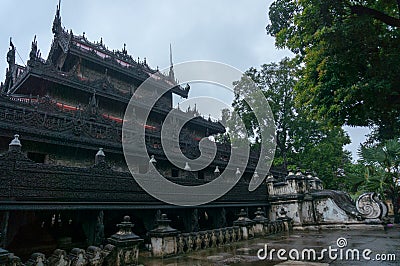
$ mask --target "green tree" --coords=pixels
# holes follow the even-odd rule
[[[288,48],[295,54],[302,71],[295,88],[297,92],[296,99],[298,106],[304,106],[314,118],[326,120],[332,125],[368,126],[374,129],[373,138],[379,140],[389,139],[400,135],[400,66],[400,24],[399,13],[400,1],[388,0],[332,0],[328,1],[312,0],[275,0],[270,7],[269,16],[271,22],[267,27],[267,32],[274,37],[278,48]]]
[[[276,139],[277,145],[273,165],[284,170],[292,169],[298,167],[316,172],[329,188],[337,188],[337,176],[340,175],[339,170],[343,168],[343,164],[348,161],[348,154],[343,151],[343,145],[349,143],[349,138],[340,127],[328,127],[325,123],[310,119],[306,113],[306,109],[301,107],[295,107],[294,100],[296,93],[293,89],[297,81],[297,69],[296,65],[292,60],[285,58],[280,63],[263,64],[260,70],[251,67],[245,74],[252,79],[267,99],[274,115],[276,130]],[[248,136],[254,140],[253,148],[257,149],[259,142],[259,125],[251,107],[242,99],[248,89],[248,79],[243,79],[235,84],[235,99],[233,103],[233,107],[243,121],[246,127]],[[230,118],[231,123],[235,124],[235,119]]]
[[[379,193],[384,197],[392,200],[394,209],[396,223],[400,222],[399,211],[399,207],[400,175],[400,143],[397,139],[384,141],[383,143],[367,146],[362,145],[359,151],[360,160],[360,164],[365,167],[364,174],[359,183],[361,190],[368,191],[374,191]]]

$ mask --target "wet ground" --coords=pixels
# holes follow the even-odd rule
[[[146,258],[144,253],[140,258],[139,262],[144,265],[167,265],[171,266],[184,265],[218,265],[232,265],[236,266],[247,265],[324,265],[400,265],[400,225],[386,230],[372,229],[349,229],[300,232],[296,231],[289,234],[288,233],[260,238],[238,243],[234,243],[220,248],[212,248],[183,255],[171,258],[159,259],[152,259]],[[263,260],[258,258],[257,253],[260,249],[264,249],[267,244],[267,257]],[[279,249],[283,249],[287,252],[280,257],[287,257],[286,261],[278,258],[277,253]],[[297,256],[300,261],[303,255],[306,261],[302,262],[297,261]],[[258,255],[264,256],[265,252],[261,251]],[[273,248],[276,250],[272,254],[272,258],[270,254]],[[315,250],[315,260],[314,260],[313,250]],[[387,261],[377,261],[386,258]],[[290,257],[295,260],[289,260]],[[307,260],[310,256],[311,260]]]

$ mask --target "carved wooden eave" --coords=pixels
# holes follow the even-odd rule
[[[62,106],[58,103],[53,102],[51,98],[40,98],[32,99],[2,96],[0,99],[0,127],[2,130],[0,134],[4,137],[11,136],[14,132],[19,132],[26,140],[62,146],[82,148],[89,150],[95,150],[99,147],[103,147],[109,152],[116,154],[122,154],[122,131],[121,124],[109,119],[104,114],[98,113],[93,114],[86,105],[75,111],[64,111]],[[221,146],[218,149],[218,155],[214,163],[220,165],[224,165],[228,163],[220,158],[229,158],[230,150]],[[187,152],[192,153],[197,150],[197,142],[190,138],[183,137],[181,143],[186,148]],[[161,159],[165,159],[165,155],[161,147],[155,148],[149,143],[147,147],[149,153],[156,155]],[[146,131],[146,135],[154,139],[160,139],[161,135],[160,130]],[[251,157],[248,167],[250,171],[256,166],[257,157]],[[194,154],[190,154],[190,157],[196,157],[201,154]]]
[[[132,59],[132,57],[119,51],[113,52],[108,50],[101,44],[95,44],[86,40],[86,38],[74,36],[73,40],[70,47],[70,54],[89,61],[92,63],[105,67],[110,70],[113,70],[136,80],[140,82],[140,83],[144,81],[152,75],[158,73],[165,81],[165,85],[174,87],[170,90],[174,93],[187,99],[189,90],[186,89],[178,85],[173,86],[172,84],[176,84],[171,82],[168,77],[149,67],[146,62],[138,62]]]
[[[11,158],[2,156],[0,163],[0,182],[5,185],[0,187],[0,210],[77,209],[143,209],[176,208],[176,206],[165,204],[154,198],[141,189],[129,172],[116,172],[109,168],[83,167],[72,167],[35,163],[28,160]],[[267,206],[267,195],[265,186],[260,186],[254,193],[247,190],[248,184],[240,181],[233,189],[219,199],[202,207],[254,206]],[[193,179],[181,180],[181,183],[192,186],[201,185],[208,181]],[[243,198],[248,199],[243,202]]]
[[[47,62],[56,67],[61,69],[68,56],[74,57],[89,61],[89,62],[119,73],[135,80],[139,83],[143,82],[151,75],[157,74],[165,81],[165,85],[174,87],[170,91],[186,99],[190,90],[179,85],[174,81],[170,81],[168,76],[161,74],[160,72],[149,67],[146,61],[136,61],[124,51],[111,51],[106,48],[103,43],[94,43],[89,41],[83,36],[73,35],[72,30],[69,34],[63,30],[54,37],[47,61]]]
[[[40,61],[36,61],[31,64],[31,66],[18,77],[15,84],[9,94],[38,95],[42,97],[46,95],[39,95],[36,91],[28,91],[31,87],[29,86],[32,79],[38,79],[47,81],[56,84],[61,84],[70,88],[81,91],[90,96],[96,89],[96,96],[100,98],[110,99],[124,105],[128,104],[130,99],[130,95],[123,93],[112,87],[112,83],[105,90],[103,86],[104,80],[85,81],[78,78],[79,77],[72,73],[67,73],[56,70],[53,66]],[[220,122],[209,121],[201,117],[196,117],[188,123],[195,125],[209,128],[209,133],[212,134],[225,132],[225,129]],[[155,106],[153,109],[154,112],[162,115],[166,115],[172,109],[161,106]],[[136,101],[135,104],[138,107],[145,107],[141,101]],[[181,116],[178,111],[177,116],[179,117],[184,115],[183,111]]]

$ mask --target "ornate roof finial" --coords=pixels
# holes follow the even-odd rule
[[[97,107],[96,94],[96,90],[94,87],[92,97],[90,99],[90,105],[93,107]]]
[[[126,43],[124,43],[123,51],[122,49],[123,54],[127,54],[126,45]]]
[[[35,60],[38,56],[38,51],[37,47],[36,34],[34,37],[34,40],[32,41],[30,55],[29,53],[30,60]]]
[[[52,31],[54,35],[56,35],[60,33],[62,29],[61,23],[60,8],[61,4],[61,0],[59,0],[59,3],[58,3],[55,17],[53,23]]]
[[[9,69],[11,70],[11,69],[15,64],[15,47],[12,41],[12,39],[10,36],[9,46],[10,44],[9,52],[8,50],[7,57],[7,61],[9,65]]]
[[[12,37],[10,37],[9,46],[12,48],[10,49],[15,49],[15,45],[14,47],[12,40]]]
[[[169,76],[170,80],[175,81],[175,79],[173,67],[172,52],[172,46],[170,42],[170,65]]]

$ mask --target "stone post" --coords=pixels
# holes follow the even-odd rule
[[[281,220],[283,222],[284,226],[284,231],[291,231],[292,229],[292,220],[291,218],[287,216],[287,211],[283,208],[282,207],[279,213],[281,216],[276,220]]]
[[[268,192],[269,196],[273,196],[275,194],[274,191],[274,184],[276,181],[272,174],[269,174],[266,180]]]
[[[148,235],[151,239],[152,251],[152,255],[156,257],[164,257],[174,255],[178,253],[178,244],[177,246],[178,237],[177,237],[180,233],[179,231],[169,226],[170,220],[168,219],[166,214],[162,214],[160,219],[157,220],[157,227],[149,232]]]
[[[115,264],[113,265],[120,266],[126,266],[137,265],[138,258],[139,252],[139,244],[144,241],[138,236],[131,231],[134,226],[134,224],[130,222],[130,217],[125,215],[123,223],[117,225],[119,231],[115,234],[108,238],[109,243],[115,246],[112,252],[116,252]]]
[[[3,265],[8,266],[18,266],[22,265],[20,258],[16,256],[12,253],[8,252],[7,250],[3,249],[0,246],[0,265],[3,266]]]
[[[99,148],[99,149],[95,156],[95,165],[100,165],[105,164],[105,155],[103,149],[104,148]]]
[[[47,265],[51,265],[51,266],[55,265],[59,266],[70,265],[70,261],[67,255],[66,251],[60,249],[56,249],[53,253],[49,258],[47,262]]]
[[[248,218],[247,215],[246,211],[243,209],[242,208],[238,216],[240,217],[235,221],[233,222],[234,226],[239,226],[240,228],[243,240],[247,240],[252,238],[254,237],[253,226],[255,223],[255,222]]]
[[[318,190],[322,190],[324,189],[323,186],[321,179],[320,179],[316,176],[314,176],[315,184],[316,189]]]
[[[27,266],[45,265],[46,261],[45,255],[41,253],[33,253],[30,258],[25,264]]]
[[[266,226],[268,225],[269,219],[265,217],[265,214],[260,207],[258,207],[256,212],[255,213],[256,217],[252,220],[256,223],[255,224],[253,227],[254,232],[255,236],[263,236],[266,234],[267,230]]]
[[[86,251],[86,256],[88,260],[89,265],[92,266],[101,266],[103,263],[104,258],[102,256],[101,250],[99,247],[93,246],[89,246]]]

